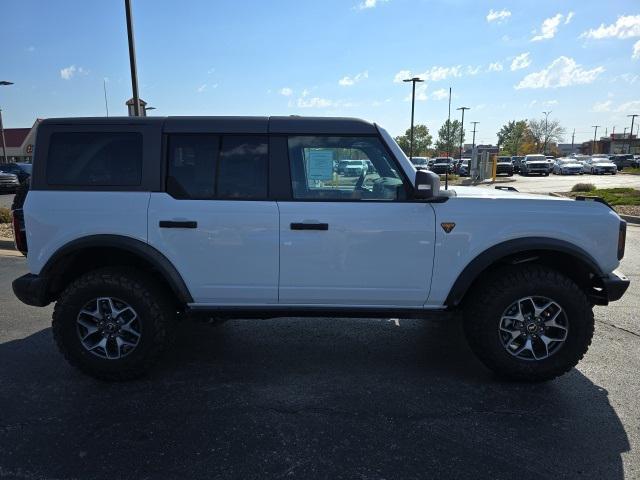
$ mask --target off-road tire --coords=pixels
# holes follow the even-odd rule
[[[175,310],[166,291],[151,277],[137,270],[125,267],[109,267],[89,272],[75,280],[63,291],[54,308],[52,327],[54,339],[60,351],[69,363],[84,373],[101,380],[110,381],[123,381],[137,378],[145,374],[158,360],[173,338],[173,330],[175,323]],[[122,358],[109,360],[98,357],[84,348],[76,331],[76,320],[79,312],[89,300],[104,296],[112,296],[120,299],[132,306],[137,313],[142,325],[142,333],[139,343],[131,353]]]
[[[503,267],[487,276],[465,302],[464,317],[464,330],[470,347],[481,361],[490,369],[501,377],[513,380],[537,382],[551,380],[571,370],[583,357],[591,342],[594,330],[594,318],[591,305],[582,289],[568,277],[548,267],[536,265],[522,265]],[[545,296],[557,302],[566,313],[569,326],[567,338],[559,350],[552,355],[542,360],[522,360],[509,353],[502,344],[499,333],[499,323],[504,312],[512,303],[521,298],[536,295]]]

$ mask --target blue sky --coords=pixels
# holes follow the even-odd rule
[[[453,87],[452,109],[462,105],[470,107],[464,122],[479,121],[476,142],[495,142],[498,128],[509,119],[540,118],[543,110],[552,110],[551,118],[559,119],[570,134],[576,128],[576,142],[592,138],[594,124],[618,132],[630,124],[627,114],[640,112],[640,4],[637,0],[573,1],[376,0],[273,1],[195,1],[133,0],[135,29],[141,97],[157,108],[155,115],[327,115],[354,116],[378,122],[396,135],[408,127],[410,115],[409,85],[396,81],[412,73],[428,79],[417,92],[416,123],[426,123],[434,135],[447,116],[446,92]],[[2,55],[0,59],[0,80],[12,80],[16,85],[0,88],[0,100],[6,127],[30,126],[36,117],[104,115],[103,78],[107,78],[110,115],[126,115],[125,101],[131,94],[123,1],[64,1],[0,0]]]

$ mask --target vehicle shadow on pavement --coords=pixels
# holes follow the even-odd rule
[[[385,478],[548,478],[557,477],[623,479],[622,454],[630,449],[626,433],[605,392],[575,369],[560,379],[544,384],[507,383],[496,380],[473,356],[464,341],[459,321],[433,322],[410,320],[279,319],[275,320],[235,320],[215,327],[184,322],[173,350],[147,378],[133,382],[109,384],[93,380],[69,368],[53,346],[50,329],[0,345],[0,476],[22,476],[30,478]]]

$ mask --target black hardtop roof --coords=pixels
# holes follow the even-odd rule
[[[92,117],[52,118],[43,120],[41,125],[94,125],[98,126],[111,125],[149,125],[158,126],[168,133],[251,133],[314,134],[338,134],[359,135],[376,134],[377,130],[374,124],[361,119],[342,117],[262,116],[179,116],[155,117]]]

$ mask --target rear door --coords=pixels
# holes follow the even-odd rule
[[[365,306],[396,306],[421,308],[428,297],[434,253],[434,211],[429,203],[407,201],[407,182],[399,167],[376,136],[288,136],[288,151],[291,170],[292,200],[278,202],[280,213],[280,280],[279,299],[281,304],[314,305],[354,307]],[[369,160],[374,167],[355,177],[333,171],[332,166],[336,160]]]
[[[268,139],[266,134],[170,133],[167,137],[167,160],[166,191],[151,193],[148,218],[149,242],[171,260],[182,276],[197,304],[222,305],[245,305],[277,303],[278,283],[278,210],[275,202],[268,200]]]

